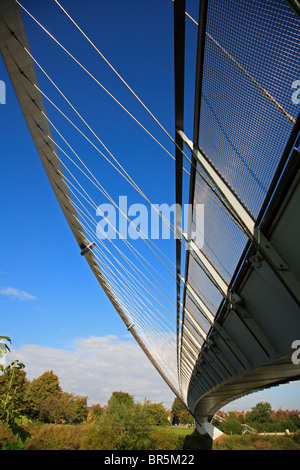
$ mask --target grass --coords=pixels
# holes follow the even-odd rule
[[[231,435],[233,436],[228,436],[221,439],[217,442],[213,444],[213,450],[300,450],[300,444],[297,439],[292,436],[279,436],[257,435]]]
[[[212,443],[211,439],[207,436],[203,436],[198,433],[193,427],[189,428],[175,427],[169,427],[170,432],[177,437],[177,450],[212,450]]]
[[[186,436],[190,435],[194,432],[194,428],[193,427],[187,428],[185,428],[177,426],[173,426],[168,429],[171,429],[174,434],[178,435],[182,435]]]
[[[81,441],[87,430],[87,425],[83,424],[77,425],[67,425],[43,424],[35,423],[30,426],[29,431],[33,437],[27,440],[25,450],[80,450],[81,446]]]

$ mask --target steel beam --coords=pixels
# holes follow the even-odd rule
[[[179,132],[185,144],[193,154],[197,161],[214,184],[218,189],[221,195],[223,196],[227,203],[233,216],[238,219],[246,234],[252,239],[254,234],[255,221],[243,204],[226,181],[224,180],[216,169],[206,156],[201,152],[199,148],[194,147],[193,142],[189,140],[183,131]]]
[[[198,27],[197,50],[196,66],[195,87],[194,116],[194,125],[193,138],[195,145],[198,143],[199,133],[200,114],[201,108],[202,86],[203,70],[204,60],[205,44],[206,30],[207,12],[208,0],[201,0],[199,6],[199,20]],[[196,168],[197,162],[195,157],[192,153],[191,159],[190,176],[189,199],[189,206],[191,210],[189,215],[187,233],[190,238],[192,224],[194,200],[196,173]],[[190,255],[189,251],[186,251],[185,270],[185,279],[188,279]],[[183,290],[183,303],[182,316],[184,321],[186,294],[186,284]],[[175,127],[179,131],[183,131],[183,127]]]
[[[181,265],[182,209],[182,183],[183,161],[183,142],[181,136],[178,134],[177,129],[183,130],[184,120],[184,81],[185,69],[184,65],[185,59],[185,0],[174,0],[174,63],[175,85],[175,165],[176,205],[176,253],[177,307],[177,352],[178,374],[179,377],[179,338],[180,332],[179,328],[180,318],[181,287],[180,285]]]
[[[292,295],[300,306],[300,280],[296,276],[288,265],[278,252],[273,246],[271,242],[265,237],[263,233],[259,228],[255,228],[254,234],[256,243],[258,248],[258,253],[262,255],[265,260],[270,264],[270,266]]]
[[[204,254],[193,240],[189,239],[186,233],[183,233],[183,237],[187,242],[189,246],[186,250],[193,252],[202,264],[205,269],[202,268],[205,273],[215,285],[224,297],[225,298],[227,297],[228,285],[226,282]]]
[[[190,284],[190,283],[185,281],[181,275],[181,278],[182,282],[186,284],[187,289],[193,297],[198,304],[202,310],[205,316],[211,324],[212,325],[214,321],[214,316],[210,310],[198,295],[194,289]]]

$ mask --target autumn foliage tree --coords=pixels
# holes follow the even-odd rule
[[[58,396],[52,395],[43,400],[42,401],[39,406],[39,419],[42,421],[52,423],[66,422],[79,423],[86,420],[87,416],[87,397],[81,397],[74,394],[68,394],[63,392]]]
[[[101,407],[100,403],[96,403],[98,404],[92,405],[92,407],[88,414],[88,421],[94,422],[98,422],[97,421],[104,412],[103,408]]]
[[[72,417],[72,410],[68,398],[63,394],[60,396],[51,395],[40,402],[39,407],[39,414],[38,416],[41,421],[51,423],[58,423],[65,420],[70,420]]]
[[[58,376],[51,371],[47,371],[27,385],[26,397],[30,404],[31,416],[42,421],[52,423],[64,422],[65,421],[76,423],[85,421],[87,417],[87,397],[83,397],[68,393],[62,391]]]
[[[53,371],[47,371],[37,378],[32,380],[33,381],[28,384],[26,392],[26,398],[30,401],[31,405],[31,413],[33,418],[39,418],[40,408],[43,402],[51,397],[59,397],[62,392],[59,382],[58,376],[53,373]]]

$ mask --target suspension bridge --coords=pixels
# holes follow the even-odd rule
[[[173,22],[173,68],[174,102],[173,130],[166,127],[101,50],[101,46],[57,0],[53,0],[58,15],[69,24],[121,84],[145,114],[147,124],[117,98],[69,47],[51,33],[21,0],[2,0],[0,7],[0,42],[2,56],[38,153],[60,206],[79,247],[78,254],[84,257],[99,283],[128,329],[151,362],[175,394],[193,414],[198,432],[219,435],[210,422],[215,413],[231,401],[259,390],[300,379],[300,365],[292,360],[294,340],[300,339],[300,262],[299,247],[300,210],[299,165],[300,124],[297,84],[299,88],[300,5],[296,0],[270,0],[248,1],[200,0],[197,19],[191,15],[184,0],[170,1],[170,16]],[[110,123],[116,136],[121,129],[124,116],[166,164],[144,161],[145,169],[152,167],[173,185],[171,202],[176,206],[174,222],[153,203],[163,197],[158,183],[150,197],[128,168],[102,138],[99,131],[68,96],[68,87],[56,81],[55,67],[36,55],[34,44],[29,44],[24,22],[31,24],[65,56],[65,62],[69,61],[120,110],[123,119]],[[120,199],[121,186],[152,211],[174,237],[160,243],[143,232],[146,226],[131,219]],[[104,216],[105,208],[113,207],[124,222],[129,222],[132,240],[120,235],[120,227]],[[102,217],[113,236],[105,238],[104,226],[99,224],[95,214]],[[79,135],[90,150],[74,150]],[[183,222],[183,207],[187,203],[189,211],[188,223]],[[74,77],[62,68],[68,81]],[[99,157],[96,163],[90,156],[93,152]],[[110,205],[99,207],[99,200]]]

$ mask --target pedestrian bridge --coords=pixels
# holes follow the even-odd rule
[[[1,52],[29,129],[57,199],[84,257],[127,328],[174,393],[183,401],[194,416],[199,432],[212,432],[208,423],[217,411],[231,401],[259,390],[300,379],[300,363],[295,353],[300,334],[300,259],[299,242],[300,224],[299,147],[300,141],[299,94],[300,82],[300,7],[296,0],[245,1],[200,0],[198,18],[190,16],[184,0],[169,2],[174,24],[174,56],[175,130],[169,133],[100,51],[101,45],[95,44],[57,0],[53,0],[60,12],[97,52],[150,117],[172,146],[173,174],[169,173],[170,182],[174,179],[174,202],[177,208],[174,226],[167,221],[177,234],[169,251],[164,251],[145,237],[140,237],[147,246],[143,249],[128,242],[112,244],[97,239],[94,216],[88,206],[94,199],[87,186],[81,185],[63,159],[67,154],[52,137],[57,132],[77,158],[77,164],[110,202],[114,202],[100,181],[101,172],[90,171],[88,158],[83,162],[50,119],[47,107],[54,104],[39,84],[38,74],[47,78],[85,126],[81,134],[86,137],[87,127],[103,146],[110,161],[146,203],[154,207],[141,188],[103,143],[53,79],[56,70],[48,71],[45,57],[42,65],[34,53],[34,44],[29,44],[24,24],[30,18],[47,35],[106,92],[102,84],[27,10],[26,1],[2,0],[0,30]],[[158,150],[171,154],[122,104],[122,109],[145,133],[145,138],[154,140]],[[195,50],[193,80],[186,63],[191,46]],[[184,227],[181,207],[189,203],[189,218]],[[189,91],[193,82],[193,103],[185,98]],[[157,263],[145,253],[149,247]],[[189,44],[192,28],[196,43]],[[106,181],[107,187],[114,186],[114,179]],[[172,289],[164,287],[165,275]],[[184,124],[192,118],[192,126]],[[111,125],[118,131],[118,123]],[[125,253],[129,249],[133,259]]]

